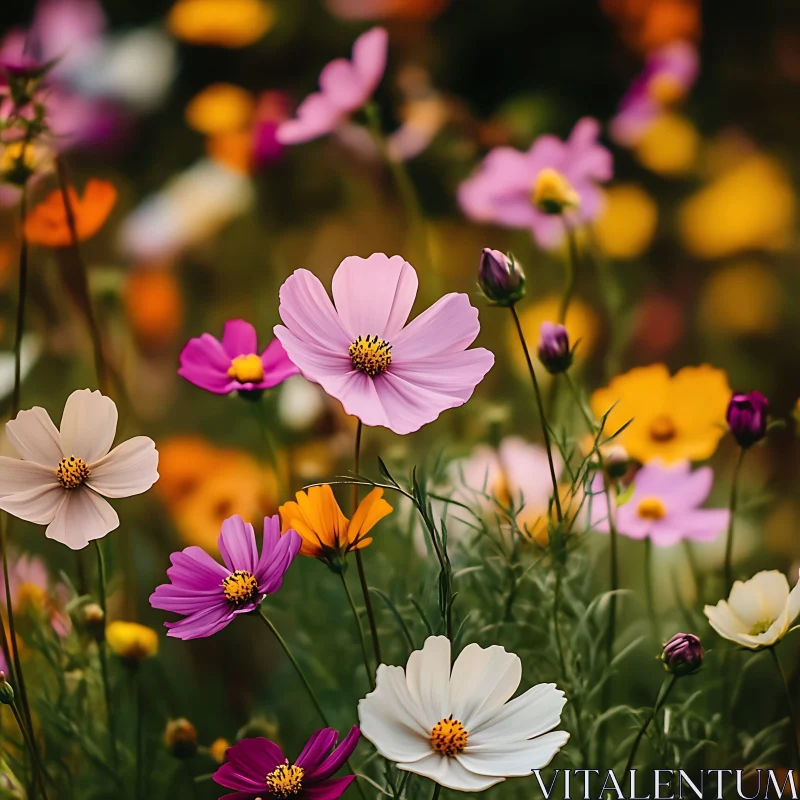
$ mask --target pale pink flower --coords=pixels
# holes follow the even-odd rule
[[[47,526],[46,536],[76,550],[85,547],[89,541],[100,538],[119,526],[118,514],[104,498],[130,497],[147,491],[158,478],[158,454],[151,439],[143,436],[135,437],[111,449],[117,426],[117,409],[114,401],[98,392],[85,389],[73,392],[66,402],[59,432],[43,408],[37,407],[23,411],[6,424],[7,441],[20,458],[0,457],[0,509],[27,521]]]
[[[417,292],[418,280],[414,268],[401,257],[376,253],[365,259],[353,256],[343,259],[332,279],[333,305],[319,279],[303,268],[294,272],[281,287],[279,313],[284,324],[274,328],[289,357],[307,379],[320,384],[328,394],[340,400],[346,412],[359,418],[365,425],[386,427],[399,434],[407,434],[436,419],[442,411],[464,404],[495,361],[492,353],[482,348],[467,349],[479,333],[478,313],[466,294],[450,293],[406,325]]]
[[[289,145],[306,142],[332,132],[354,112],[366,105],[380,82],[385,70],[388,46],[388,34],[384,28],[376,27],[361,35],[354,43],[351,61],[341,57],[331,62],[322,70],[319,80],[320,91],[309,95],[297,109],[295,118],[284,122],[278,128],[276,136],[278,142]]]

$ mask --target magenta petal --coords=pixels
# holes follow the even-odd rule
[[[266,792],[265,777],[279,765],[285,763],[285,758],[279,746],[264,737],[255,737],[241,740],[226,751],[226,762],[214,774],[214,781],[228,788],[247,791],[254,790]]]
[[[222,346],[229,359],[228,367],[233,359],[241,355],[248,355],[257,353],[258,349],[256,332],[253,325],[241,319],[232,319],[225,322],[223,333]]]
[[[258,573],[259,591],[264,594],[273,594],[281,587],[283,578],[286,572],[299,551],[303,540],[296,531],[288,530],[275,546],[271,556],[271,561],[263,570]]]
[[[318,767],[312,774],[308,776],[308,780],[316,782],[326,780],[335,774],[347,761],[355,750],[357,746],[360,736],[360,731],[358,726],[353,726],[345,738],[336,748]]]
[[[308,777],[315,771],[338,740],[338,732],[330,728],[324,728],[314,731],[294,763],[303,769]]]
[[[338,778],[333,778],[318,784],[313,784],[304,789],[304,796],[310,800],[335,800],[341,796],[355,778],[354,774]]]
[[[264,379],[257,388],[264,389],[271,388],[278,385],[288,378],[301,372],[299,368],[291,361],[279,339],[273,339],[261,355],[261,359],[264,372]]]
[[[220,343],[209,334],[205,333],[199,337],[191,339],[183,349],[180,355],[180,367],[177,374],[201,388],[219,394],[227,393],[232,390],[232,382],[227,373],[231,359],[227,356]]]
[[[190,546],[179,552],[175,552],[171,556],[172,567],[167,570],[167,575],[173,583],[183,583],[193,588],[204,589],[215,583],[220,583],[229,574],[229,570],[222,566],[200,547]]]
[[[258,558],[257,548],[253,526],[246,522],[237,514],[223,521],[218,541],[219,549],[225,563],[230,571],[243,570],[255,574]]]
[[[460,352],[470,345],[479,333],[478,311],[471,304],[466,294],[449,293],[441,298],[429,308],[409,323],[392,342],[393,364],[407,364],[411,361],[444,353]]]
[[[229,603],[225,602],[189,616],[176,622],[164,622],[168,630],[167,636],[184,640],[208,637],[220,631],[230,623],[234,617]]]

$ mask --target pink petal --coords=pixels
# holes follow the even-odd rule
[[[233,391],[237,384],[228,376],[227,371],[231,364],[232,358],[227,355],[220,342],[207,332],[198,337],[190,339],[180,354],[180,367],[177,374],[199,387],[216,394],[224,394]]]
[[[344,375],[320,377],[318,381],[327,393],[341,402],[346,413],[355,416],[368,426],[388,426],[383,406],[376,390],[376,381],[365,374],[352,369]]]
[[[324,348],[308,341],[303,341],[283,326],[275,326],[274,333],[285,349],[291,361],[295,364],[306,379],[320,384],[326,378],[340,377],[349,373],[353,370],[352,363],[346,348],[342,348],[339,352]]]
[[[364,102],[364,83],[361,76],[347,59],[341,58],[330,62],[323,69],[319,78],[319,84],[325,98],[334,106],[346,112],[356,109]]]
[[[225,520],[222,524],[218,542],[220,552],[226,565],[231,572],[238,570],[246,570],[252,574],[256,574],[256,566],[258,562],[258,553],[253,526],[246,522],[237,514]]]
[[[101,538],[119,526],[119,518],[108,502],[87,488],[80,488],[69,491],[63,491],[63,499],[52,522],[48,526],[45,533],[46,537],[64,544],[74,550],[82,549],[91,541]]]
[[[20,493],[46,486],[59,486],[54,469],[34,462],[6,457],[0,457],[0,496],[6,496]]]
[[[73,456],[81,458],[90,464],[105,456],[110,450],[116,432],[117,420],[117,409],[114,401],[98,392],[86,389],[74,391],[66,401],[61,424],[61,445],[64,456],[68,457]]]
[[[40,407],[35,407],[29,410],[20,411],[14,419],[6,423],[6,432],[9,443],[16,453],[23,459],[55,468],[62,457],[61,444],[61,437],[46,411]]]
[[[139,436],[122,443],[115,448],[106,456],[91,466],[90,473],[87,483],[89,487],[103,496],[116,498],[133,496],[147,491],[158,479],[159,475],[157,470],[159,457],[153,441],[149,437]]]
[[[475,348],[456,354],[448,353],[398,365],[392,364],[391,373],[405,381],[429,390],[435,393],[452,397],[465,402],[469,399],[477,385],[494,364],[494,354],[483,348]]]
[[[276,131],[276,138],[279,143],[286,145],[303,143],[322,136],[333,131],[343,119],[342,111],[322,94],[315,93],[310,95],[301,103],[296,112],[296,118],[281,122]]]
[[[353,46],[352,57],[353,65],[362,79],[363,97],[362,104],[366,102],[380,83],[386,68],[388,45],[388,33],[385,28],[375,27],[358,37]]]
[[[332,294],[338,314],[351,342],[359,336],[378,336],[392,342],[406,323],[417,293],[418,281],[414,268],[400,256],[387,257],[384,253],[375,253],[365,259],[355,256],[345,258],[335,272],[332,282]]]
[[[0,508],[21,519],[37,524],[49,524],[55,517],[60,505],[64,499],[64,495],[68,493],[58,483],[53,484],[43,484],[25,491],[0,498]]]
[[[300,370],[290,359],[279,339],[273,339],[261,355],[261,359],[264,372],[264,380],[256,386],[261,389],[272,388],[292,376],[299,374]]]
[[[222,347],[229,358],[229,362],[238,356],[258,353],[257,336],[254,326],[240,318],[226,321],[224,328],[222,342]]]

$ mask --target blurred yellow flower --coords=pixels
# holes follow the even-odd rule
[[[240,130],[249,125],[255,110],[255,98],[249,91],[232,84],[220,82],[206,87],[193,98],[186,107],[185,114],[187,124],[196,131],[211,136]]]
[[[768,333],[776,329],[779,321],[782,289],[775,275],[767,266],[756,261],[746,261],[727,266],[713,273],[706,282],[700,294],[698,314],[701,326],[710,331],[721,334],[743,334]]]
[[[290,501],[279,507],[283,532],[293,528],[302,537],[301,554],[318,558],[330,565],[339,561],[351,550],[364,548],[373,541],[367,535],[378,521],[392,512],[392,508],[383,497],[383,489],[375,488],[362,500],[350,521],[343,515],[330,486],[326,484],[309,488],[308,492],[296,492],[296,501]]]
[[[796,211],[796,196],[786,171],[777,160],[762,154],[752,154],[685,202],[679,212],[678,227],[685,246],[692,255],[707,259],[722,258],[744,250],[759,249],[778,249],[786,245],[794,227]]]
[[[234,48],[243,47],[253,43],[262,37],[273,26],[275,14],[273,6],[261,0],[177,0],[169,12],[167,23],[170,31],[179,39],[195,44]]]
[[[218,738],[212,742],[208,749],[210,757],[215,761],[220,764],[224,762],[226,753],[231,745],[225,738]]]
[[[116,655],[129,662],[138,663],[157,654],[158,650],[158,636],[155,630],[146,626],[137,623],[124,621],[113,621],[106,627],[106,639],[109,646]]]
[[[700,144],[700,137],[696,129],[688,119],[675,113],[665,112],[652,122],[635,146],[635,154],[640,163],[652,171],[664,175],[681,175],[687,173],[696,161]]]
[[[591,407],[596,418],[600,419],[613,407],[603,431],[610,436],[632,418],[631,424],[614,441],[626,449],[630,456],[644,463],[656,458],[668,463],[685,459],[704,460],[712,455],[726,430],[725,412],[732,393],[725,372],[707,365],[683,368],[671,377],[666,365],[656,364],[637,368],[614,378],[607,387],[595,391],[591,398]]]
[[[620,184],[607,188],[604,211],[594,224],[594,234],[601,249],[611,258],[632,259],[640,255],[650,246],[656,229],[658,218],[658,208],[652,196],[639,186],[632,184]]]
[[[580,363],[595,349],[599,334],[599,320],[595,311],[579,298],[573,298],[568,309],[565,323],[572,345],[581,340],[575,352],[575,362]],[[551,295],[519,312],[520,321],[529,349],[533,352],[539,339],[541,323],[547,321],[557,321],[561,300],[560,295]],[[509,319],[507,327],[507,346],[511,355],[512,364],[516,372],[527,379],[527,366],[520,345],[517,331],[513,321]]]

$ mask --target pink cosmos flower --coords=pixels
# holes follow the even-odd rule
[[[696,80],[699,70],[699,60],[696,48],[688,42],[674,42],[650,55],[643,71],[633,82],[621,101],[617,115],[611,121],[609,131],[614,141],[626,146],[632,146],[640,139],[664,108],[684,96]]]
[[[341,58],[330,62],[322,71],[319,79],[320,91],[309,95],[298,107],[295,118],[282,123],[277,130],[277,141],[288,145],[306,142],[332,132],[354,112],[366,104],[376,89],[385,71],[388,46],[388,33],[384,28],[376,27],[359,36],[353,45],[352,60]]]
[[[611,153],[596,141],[600,131],[599,123],[591,118],[583,118],[575,125],[566,143],[552,135],[539,136],[526,154],[508,147],[500,147],[491,151],[473,175],[460,185],[458,199],[464,213],[473,220],[513,228],[529,228],[538,243],[547,248],[558,246],[564,238],[564,221],[573,226],[593,220],[602,211],[602,194],[596,183],[610,180],[613,170]],[[554,170],[565,178],[578,197],[578,208],[562,216],[545,213],[534,205],[533,197],[538,178],[543,170]]]
[[[65,584],[59,582],[50,587],[50,579],[46,565],[40,557],[23,553],[9,560],[9,583],[12,607],[17,610],[32,606],[40,609],[47,615],[55,632],[62,637],[67,636],[72,629],[70,617],[65,609],[69,599],[69,591]],[[0,572],[0,602],[5,603],[5,580]]]
[[[419,285],[415,269],[401,257],[376,253],[365,259],[353,256],[343,259],[332,279],[333,305],[320,281],[306,269],[296,270],[281,287],[279,312],[284,325],[275,326],[275,334],[306,379],[319,383],[328,394],[340,400],[346,412],[359,418],[365,425],[386,427],[399,434],[407,434],[436,419],[442,411],[464,404],[495,361],[492,353],[482,348],[466,349],[479,333],[478,313],[465,294],[449,293],[406,325]]]
[[[687,460],[669,468],[653,461],[641,468],[634,478],[634,492],[628,501],[616,510],[616,524],[618,532],[633,539],[650,538],[655,546],[671,546],[683,540],[706,541],[713,539],[727,528],[730,512],[726,509],[705,509],[699,508],[710,494],[713,482],[713,470],[708,466],[692,472],[690,464]],[[598,475],[592,485],[594,496],[591,509],[592,525],[597,530],[608,531],[606,504],[600,496],[603,491],[603,477]]]
[[[256,329],[249,323],[239,318],[225,322],[221,343],[208,332],[189,341],[180,354],[180,367],[177,373],[196,386],[216,394],[227,394],[237,391],[251,391],[272,388],[290,377],[299,373],[299,369],[290,361],[280,341],[274,338],[259,356]]]

